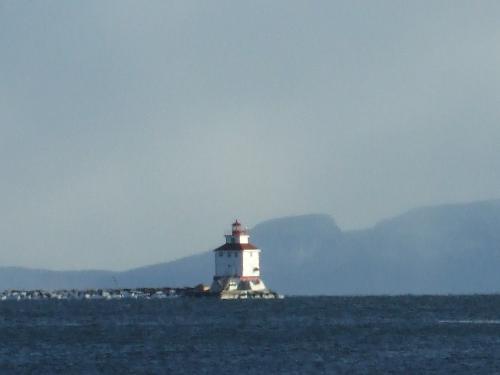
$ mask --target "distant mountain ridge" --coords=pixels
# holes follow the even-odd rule
[[[390,219],[381,221],[372,228],[353,231],[342,231],[331,216],[321,214],[290,217],[269,220],[256,225],[251,231],[252,241],[262,249],[262,266],[263,278],[269,287],[286,294],[392,294],[495,293],[500,291],[500,199],[466,204],[454,204],[417,208]],[[0,289],[35,289],[122,287],[157,286],[186,286],[210,282],[213,272],[213,255],[210,250],[202,253],[173,261],[119,272],[103,271],[54,271],[9,267],[0,268]]]

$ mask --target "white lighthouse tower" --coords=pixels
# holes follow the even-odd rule
[[[214,293],[220,294],[221,298],[246,298],[250,297],[275,298],[277,295],[267,289],[260,277],[260,254],[261,250],[249,242],[249,237],[248,230],[244,228],[237,219],[232,225],[232,229],[231,234],[225,235],[226,243],[214,250],[215,256],[215,273],[210,291]]]

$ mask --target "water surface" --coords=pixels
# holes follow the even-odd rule
[[[36,301],[0,302],[0,373],[123,373],[248,374],[279,373],[293,374],[316,373],[438,373],[489,374],[500,371],[500,295],[485,296],[359,297],[298,297],[275,300],[221,301],[210,299],[130,300]]]

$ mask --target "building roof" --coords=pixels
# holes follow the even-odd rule
[[[237,243],[227,243],[223,245],[214,250],[215,251],[234,250],[257,250],[258,248],[252,244],[250,243],[243,244]]]

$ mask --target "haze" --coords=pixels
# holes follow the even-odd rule
[[[331,214],[343,229],[366,228],[381,219],[419,205],[498,198],[500,182],[500,3],[496,1],[441,1],[437,2],[361,1],[144,2],[132,1],[0,1],[0,264],[57,269],[122,269],[169,260],[217,247],[232,220],[237,217],[250,227],[267,218],[317,212]]]

